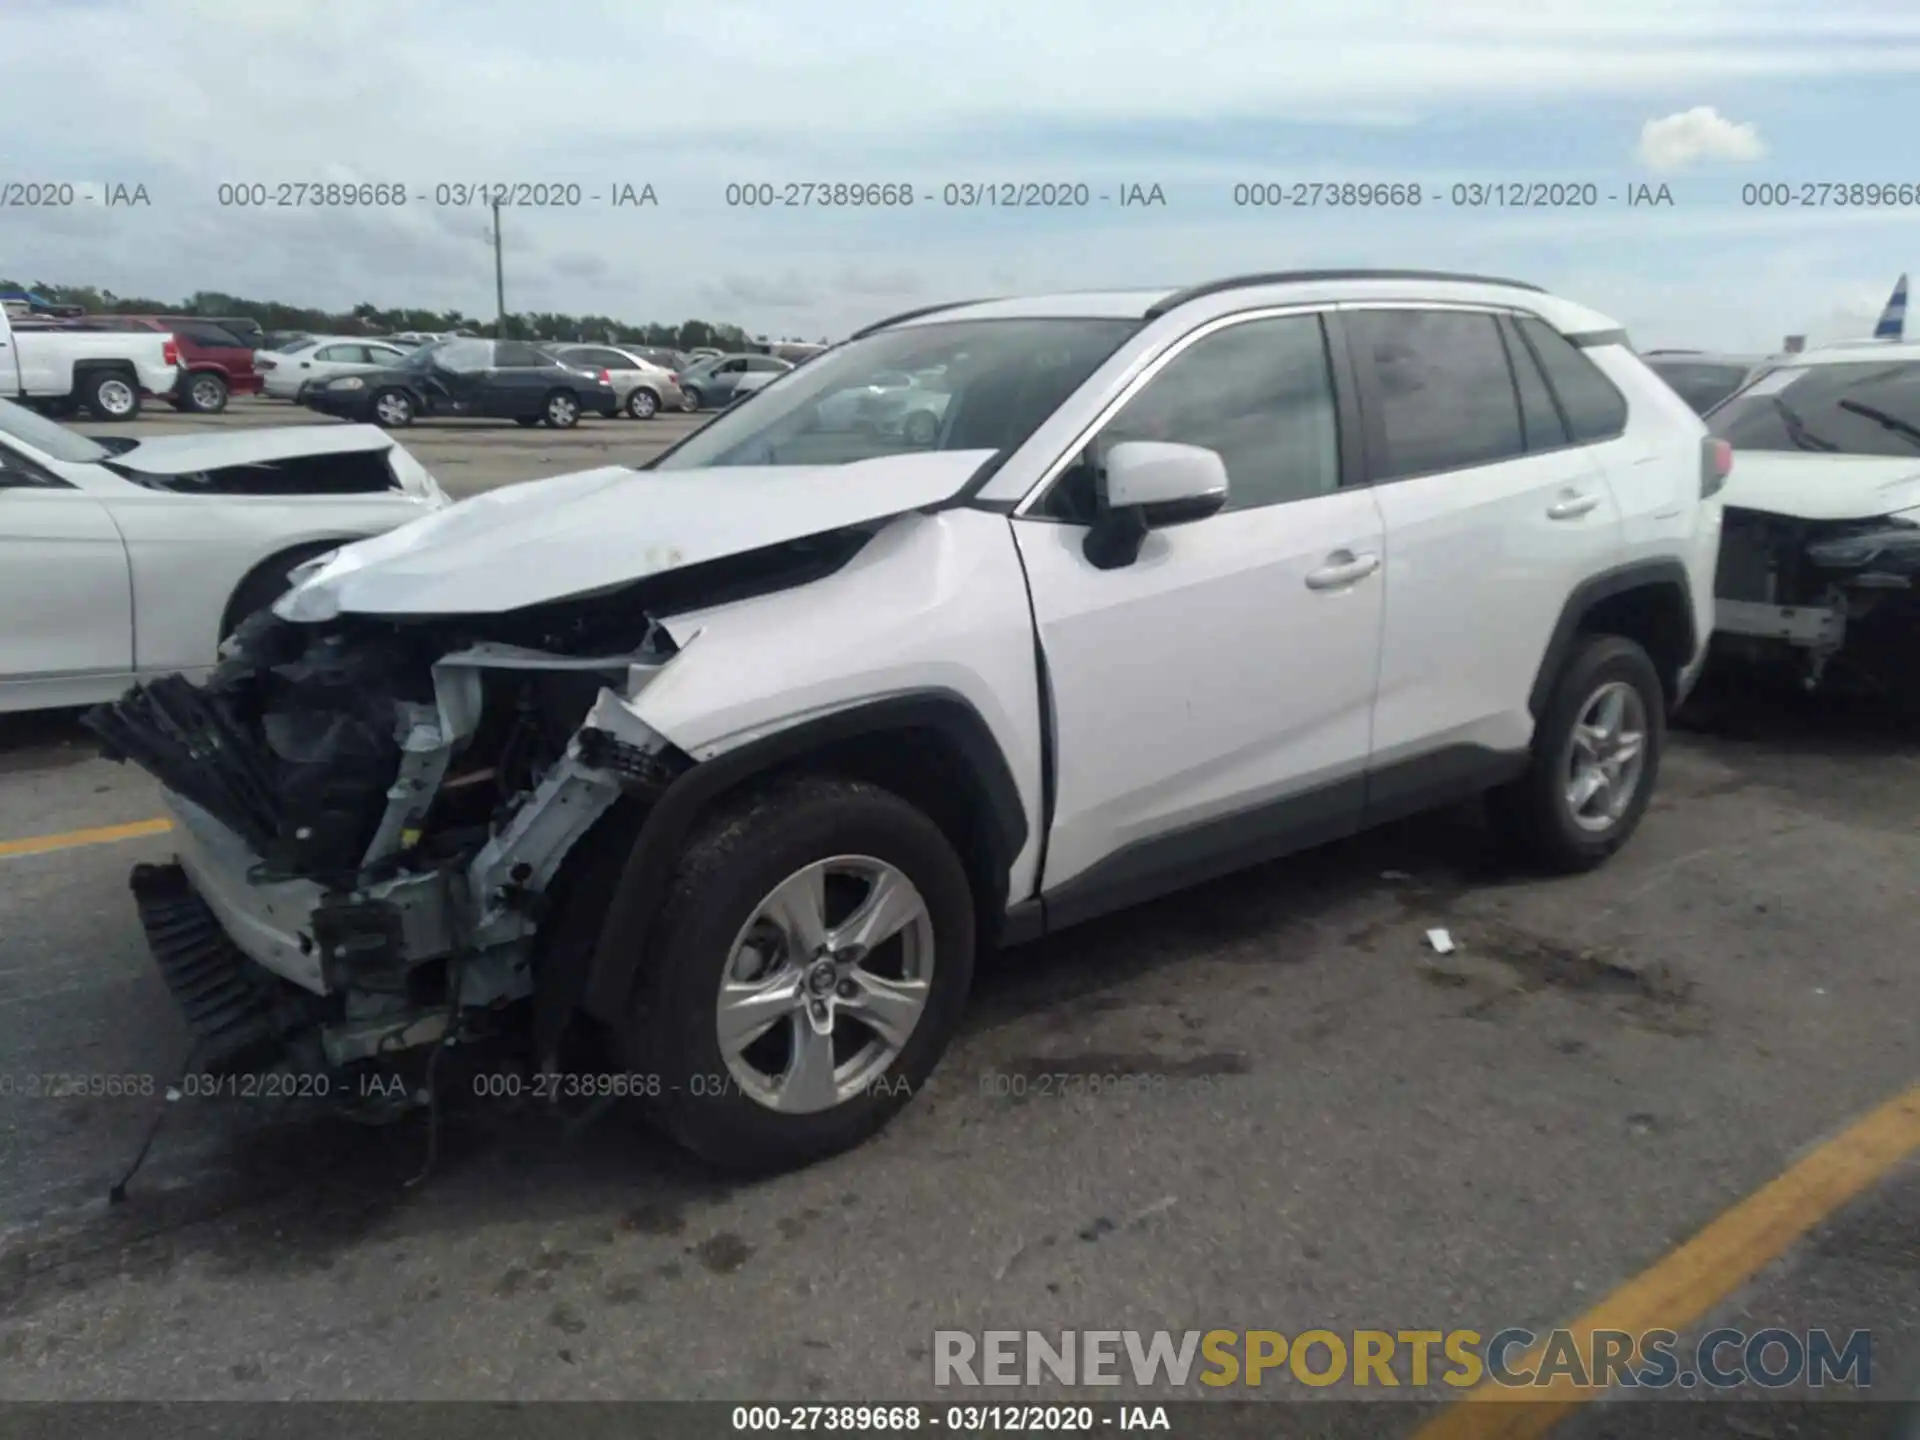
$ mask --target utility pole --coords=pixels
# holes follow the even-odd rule
[[[506,313],[504,299],[504,278],[502,252],[501,214],[500,201],[497,197],[492,201],[493,232],[496,290],[496,339],[504,339]]]

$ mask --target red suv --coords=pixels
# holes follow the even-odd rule
[[[105,315],[89,317],[80,324],[92,329],[137,329],[173,333],[180,352],[180,374],[174,390],[166,399],[178,410],[197,413],[216,413],[225,409],[230,394],[250,395],[261,391],[264,382],[254,367],[253,348],[238,336],[212,321],[192,317]]]

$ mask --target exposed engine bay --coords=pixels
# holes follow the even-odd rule
[[[180,843],[177,865],[142,867],[133,886],[152,949],[196,1036],[198,1067],[214,1073],[287,1061],[303,1069],[345,1070],[487,1026],[534,990],[530,949],[545,893],[571,846],[624,794],[658,791],[685,762],[622,705],[673,653],[657,626],[625,652],[573,654],[497,641],[452,648],[437,627],[293,624],[262,611],[237,632],[222,663],[203,688],[173,676],[139,687],[87,717],[112,756],[137,762],[166,785]]]
[[[1799,688],[1902,695],[1916,692],[1915,663],[1920,657],[1920,524],[1898,515],[1868,520],[1807,520],[1729,506],[1725,512],[1717,580],[1715,649],[1724,658],[1757,675],[1787,682]]]
[[[192,1068],[214,1074],[288,1066],[303,1073],[411,1073],[442,1044],[510,1034],[537,1039],[528,1060],[552,1064],[553,1031],[527,1022],[536,1006],[539,935],[568,852],[621,801],[640,814],[693,761],[642,722],[629,703],[678,652],[653,610],[780,589],[838,568],[869,536],[859,529],[766,549],[602,594],[487,617],[392,619],[352,615],[306,624],[261,611],[238,628],[203,685],[173,675],[140,685],[84,717],[110,758],[134,762],[161,780],[175,825],[176,862],[138,867],[131,882],[150,947],[195,1036]],[[426,1098],[409,1083],[402,1108]]]

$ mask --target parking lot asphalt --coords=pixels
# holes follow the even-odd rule
[[[105,1201],[157,1107],[142,1095],[40,1098],[35,1077],[124,1077],[165,1089],[186,1041],[142,940],[125,884],[131,864],[168,856],[166,834],[125,830],[160,813],[150,779],[97,757],[66,714],[0,720],[0,1399],[938,1399],[929,1359],[934,1329],[1498,1329],[1565,1324],[1656,1268],[1639,1323],[1874,1330],[1876,1366],[1920,1353],[1920,1165],[1898,1156],[1846,1203],[1803,1203],[1806,1232],[1749,1281],[1671,1261],[1674,1249],[1851,1121],[1919,1082],[1920,745],[1874,716],[1808,708],[1766,717],[1746,739],[1676,733],[1646,825],[1611,866],[1575,880],[1521,880],[1492,866],[1474,810],[1439,813],[1180,895],[995,958],[980,977],[969,1023],[930,1087],[876,1142],[807,1172],[750,1185],[721,1182],[614,1110],[569,1133],[529,1105],[451,1096],[434,1168],[422,1181],[425,1123],[373,1130],[242,1099],[181,1099],[123,1205]],[[646,453],[677,420],[586,422],[572,433],[428,422],[402,436],[448,487],[464,491]],[[1611,1404],[1573,1416],[1567,1434],[1635,1434]],[[284,423],[288,408],[238,401],[221,424]],[[1433,1408],[1408,1402],[1367,1431],[1410,1433]],[[1438,927],[1460,948],[1437,955],[1425,937]],[[1149,1077],[1125,1094],[1099,1077]]]
[[[453,495],[464,496],[513,482],[612,464],[636,464],[652,457],[710,418],[711,412],[702,415],[662,414],[650,420],[583,418],[576,427],[563,431],[541,427],[523,428],[509,421],[428,418],[394,434]],[[223,413],[212,416],[185,415],[151,402],[133,422],[105,423],[80,418],[72,427],[90,435],[161,436],[206,429],[248,428],[264,426],[344,423],[289,402],[256,397],[235,397]]]

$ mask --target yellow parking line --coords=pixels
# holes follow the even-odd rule
[[[1570,1326],[1581,1354],[1591,1353],[1593,1331],[1609,1330],[1638,1334],[1653,1329],[1681,1330],[1696,1321],[1824,1220],[1920,1150],[1920,1085],[1873,1110],[1812,1151],[1771,1182],[1716,1218],[1694,1237],[1612,1293]],[[1558,1377],[1543,1387],[1506,1387],[1486,1381],[1417,1432],[1414,1440],[1531,1440],[1546,1434],[1577,1406],[1605,1394],[1604,1388],[1582,1386]],[[1531,1370],[1541,1360],[1541,1346],[1507,1363],[1511,1371]]]
[[[111,826],[106,826],[0,842],[0,859],[35,855],[84,846],[109,843],[161,834],[172,829],[172,822],[163,817]]]

